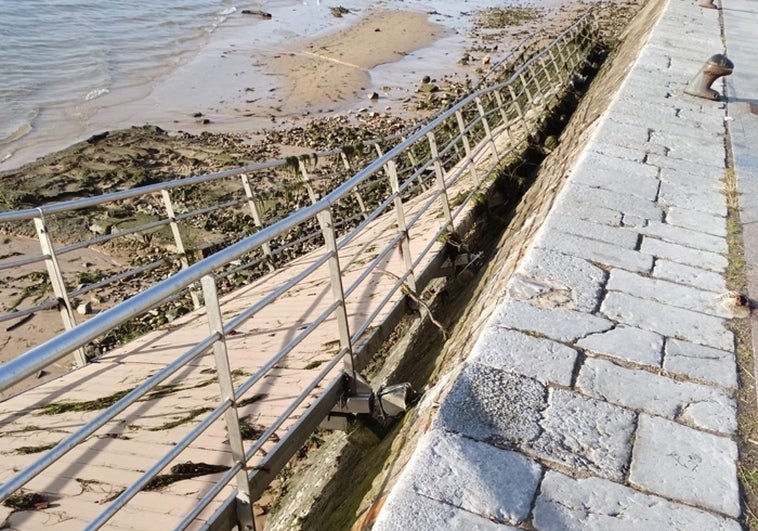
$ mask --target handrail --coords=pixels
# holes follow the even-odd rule
[[[550,47],[532,57],[505,81],[472,93],[367,164],[320,199],[313,198],[312,203],[201,260],[178,271],[167,278],[0,366],[0,391],[5,390],[134,318],[202,284],[205,311],[198,310],[197,318],[208,322],[209,332],[180,355],[0,486],[0,501],[7,498],[142,397],[212,348],[221,396],[209,414],[130,487],[114,499],[88,528],[96,529],[105,524],[215,420],[224,418],[234,465],[203,497],[179,527],[187,525],[236,477],[238,491],[221,505],[208,522],[208,528],[222,527],[236,519],[252,518],[250,507],[270,479],[293,454],[343,390],[334,372],[341,360],[349,376],[360,370],[368,354],[366,335],[380,315],[396,315],[406,292],[424,289],[418,281],[442,259],[439,237],[471,216],[471,205],[451,205],[454,191],[469,199],[489,186],[486,176],[497,169],[503,158],[528,138],[532,121],[558,97],[591,50],[594,19],[590,13],[561,33]],[[329,320],[336,323],[338,346],[328,361],[248,449],[244,448],[235,404],[308,336]],[[234,331],[274,301],[324,268],[330,273],[325,304],[246,379],[238,385],[232,381],[227,341]],[[308,261],[292,261],[293,276],[251,303],[234,316],[223,316],[217,292],[218,284],[236,261],[252,253],[270,253],[278,239],[299,241],[293,230],[307,230],[304,243],[317,235],[323,243],[298,255]],[[278,160],[118,193],[32,209],[0,214],[0,222],[32,219],[44,230],[44,216],[156,193],[169,197],[165,190],[243,175],[289,163]],[[350,331],[348,312],[352,299],[396,248],[405,263],[381,298]],[[390,235],[365,263],[353,267],[339,263],[360,235],[380,225]],[[341,225],[333,218],[362,187],[375,181],[385,183],[372,196],[372,207],[359,222]],[[251,466],[254,455],[297,410],[301,416],[260,462],[267,465]],[[562,83],[539,83],[539,73],[530,70],[543,57],[549,57]],[[516,81],[526,89],[514,98],[526,98],[522,101],[502,97]],[[330,383],[310,405],[304,406],[306,399],[330,377]],[[564,45],[570,52],[557,58],[547,50]],[[525,87],[531,82],[544,92],[534,99]],[[421,233],[420,220],[438,219],[431,228]],[[506,136],[512,144],[502,147],[495,137]],[[170,215],[165,223],[175,223],[180,216]],[[399,164],[403,154],[415,162]],[[345,280],[349,270],[356,278]],[[430,171],[434,180],[423,178]],[[333,155],[344,151],[323,152]]]

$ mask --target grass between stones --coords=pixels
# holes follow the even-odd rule
[[[737,394],[738,416],[738,436],[739,458],[737,465],[742,497],[743,509],[742,525],[751,530],[758,529],[758,404],[756,395],[755,356],[753,349],[750,318],[730,320],[729,327],[735,336],[736,357],[739,382],[739,389]],[[727,288],[744,294],[747,290],[746,263],[744,256],[744,246],[735,171],[731,167],[725,171],[724,181],[728,212],[727,227],[728,258],[729,263],[726,275]]]

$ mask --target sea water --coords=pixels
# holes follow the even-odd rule
[[[0,147],[30,133],[44,112],[54,109],[66,109],[73,121],[86,111],[87,103],[107,95],[115,89],[133,84],[138,84],[175,64],[186,54],[197,48],[215,27],[235,9],[232,0],[162,0],[158,1],[128,0],[1,0],[0,5]]]
[[[49,152],[60,150],[99,132],[149,123],[172,130],[247,131],[260,126],[240,110],[249,98],[272,91],[281,80],[265,70],[265,65],[255,57],[285,53],[293,42],[325,32],[338,31],[374,9],[414,9],[434,14],[435,22],[448,26],[451,36],[420,54],[412,54],[397,63],[382,65],[372,71],[373,81],[382,85],[401,75],[415,81],[421,68],[426,73],[449,71],[467,44],[461,13],[512,3],[521,4],[523,0],[349,0],[330,2],[311,0],[0,0],[0,171],[13,169]],[[329,8],[340,4],[350,8],[350,16],[335,19]],[[245,9],[271,12],[270,20],[242,14]],[[212,115],[211,125],[197,126],[196,114]],[[546,6],[572,0],[532,0],[531,5]]]

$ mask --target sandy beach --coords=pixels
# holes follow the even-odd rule
[[[308,2],[262,2],[267,18],[244,14],[240,8],[210,35],[209,40],[192,54],[176,58],[176,63],[92,99],[64,108],[50,108],[39,114],[29,134],[0,147],[0,172],[13,169],[103,131],[150,124],[172,131],[246,132],[276,125],[291,124],[319,113],[347,113],[368,106],[367,93],[376,91],[380,96],[373,109],[401,113],[423,75],[438,78],[449,76],[476,78],[482,57],[489,56],[494,64],[525,38],[546,31],[565,18],[565,10],[576,11],[575,3],[567,0],[545,0],[520,8],[535,12],[538,17],[506,27],[489,28],[483,15],[488,8],[524,4],[499,0],[483,0],[475,5],[463,0],[436,5],[421,0],[372,2],[368,0],[352,1],[348,12],[336,18],[327,6]]]

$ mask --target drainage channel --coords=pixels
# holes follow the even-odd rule
[[[582,120],[571,121],[608,55],[608,46],[599,42],[584,70],[577,74],[572,87],[550,113],[539,120],[541,124],[521,153],[502,164],[486,197],[479,197],[473,224],[467,234],[447,238],[448,263],[453,264],[447,276],[432,282],[422,296],[422,303],[428,311],[407,313],[385,342],[364,373],[370,382],[407,381],[419,392],[417,400],[459,361],[461,331],[465,339],[473,336],[465,331],[472,319],[471,310],[492,275],[492,267],[501,261],[501,243],[526,225],[535,201],[545,202],[545,160],[553,157],[567,165],[566,153],[572,151],[570,141],[564,146],[563,134],[572,128],[580,130]],[[368,529],[381,504],[390,477],[402,468],[398,455],[405,449],[412,449],[415,434],[425,426],[424,413],[417,408],[409,411],[400,419],[377,419],[367,415],[357,415],[346,433],[318,432],[313,434],[296,459],[287,466],[269,492],[269,505],[262,504],[268,529]],[[554,186],[550,193],[554,196],[557,190]],[[464,255],[466,260],[455,260]]]

